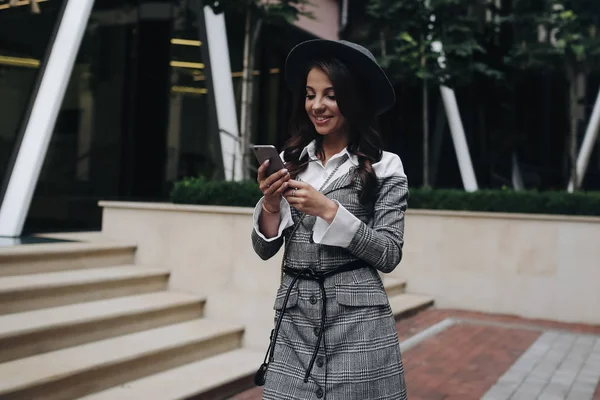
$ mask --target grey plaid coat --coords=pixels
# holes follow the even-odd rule
[[[301,269],[310,267],[320,271],[334,269],[340,265],[360,259],[371,266],[330,276],[325,282],[327,316],[324,337],[308,382],[304,382],[303,378],[317,341],[323,299],[317,281],[298,281],[289,298],[277,341],[274,356],[267,373],[263,400],[325,399],[330,400],[406,400],[404,373],[395,323],[384,287],[377,271],[389,273],[396,267],[402,257],[404,218],[408,195],[407,180],[398,156],[385,152],[382,160],[373,166],[379,179],[373,202],[364,205],[359,202],[360,180],[352,169],[345,175],[331,182],[322,192],[329,198],[336,200],[363,222],[348,247],[344,248],[313,243],[312,234],[316,217],[306,216],[291,240],[287,242],[293,227],[286,229],[282,238],[267,243],[253,230],[252,237],[254,249],[261,258],[267,259],[277,254],[285,239],[288,246],[285,262],[287,267]],[[275,302],[276,317],[281,311],[285,294],[293,278],[284,274]],[[292,208],[293,219],[296,224],[301,214]]]

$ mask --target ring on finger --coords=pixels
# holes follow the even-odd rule
[[[297,189],[295,187],[292,192],[292,197],[296,197],[296,193]]]
[[[269,184],[266,185],[268,189],[269,188],[272,186]]]

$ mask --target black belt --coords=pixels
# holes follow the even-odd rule
[[[355,270],[368,266],[364,261],[356,260],[329,271],[316,271],[310,268],[300,269],[295,269],[287,267],[283,268],[284,273],[294,277],[292,280],[285,295],[281,311],[276,323],[274,330],[271,331],[270,343],[263,363],[255,375],[254,381],[256,385],[261,386],[265,384],[265,377],[269,363],[273,360],[275,347],[279,331],[291,292],[298,280],[310,280],[318,282],[322,296],[322,304],[321,319],[318,338],[308,367],[305,374],[304,382],[307,383],[323,338],[326,319],[326,294],[324,284],[325,279],[339,273]]]

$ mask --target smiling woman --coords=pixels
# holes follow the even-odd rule
[[[392,272],[402,259],[404,216],[408,194],[407,181],[399,156],[382,150],[381,138],[375,127],[376,116],[393,106],[395,95],[392,87],[370,52],[361,46],[345,41],[314,40],[302,43],[292,50],[286,61],[286,79],[295,95],[294,113],[291,120],[291,137],[281,155],[288,168],[267,177],[267,164],[258,169],[258,180],[263,196],[255,207],[252,241],[256,253],[263,259],[270,259],[284,246],[281,286],[275,300],[276,319],[265,361],[256,373],[255,384],[265,385],[264,400],[324,398],[331,400],[406,400],[403,365],[392,313],[379,273]]]
[[[345,123],[345,119],[340,111],[336,101],[335,91],[324,66],[321,66],[311,69],[307,77],[306,96],[306,100],[305,104],[306,110],[318,133],[325,136],[338,135],[342,136],[347,134],[347,127]]]

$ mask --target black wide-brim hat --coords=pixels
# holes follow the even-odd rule
[[[289,87],[295,90],[306,83],[301,81],[305,78],[307,64],[312,61],[321,59],[334,57],[343,62],[357,78],[363,81],[369,97],[369,101],[377,115],[381,114],[393,107],[395,100],[395,92],[391,83],[371,52],[364,47],[354,43],[342,40],[337,41],[320,39],[315,39],[303,42],[295,46],[288,54],[285,65],[285,79]]]

